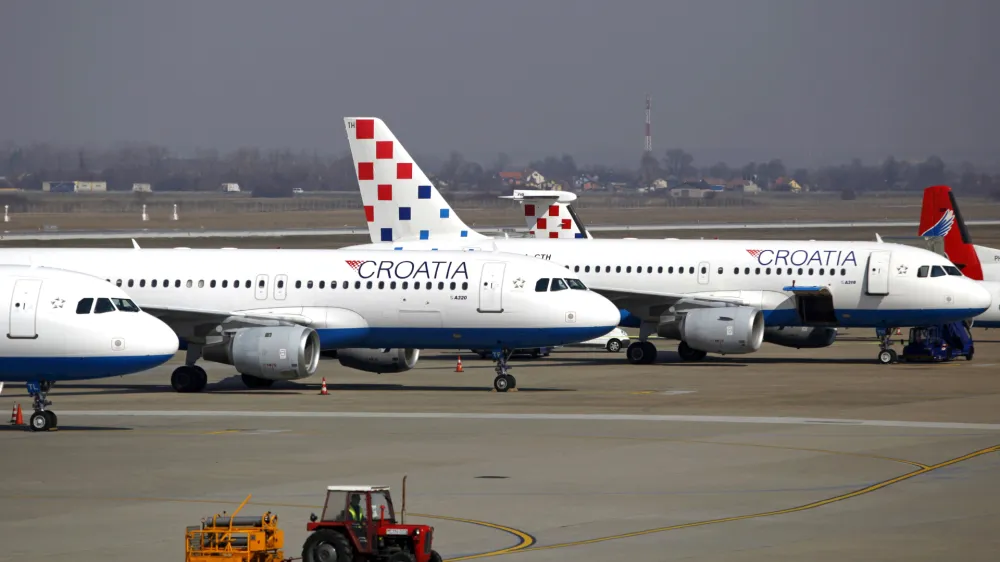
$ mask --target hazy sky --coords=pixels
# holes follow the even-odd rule
[[[0,139],[108,146],[121,141],[155,142],[183,152],[200,146],[227,150],[240,146],[304,148],[330,152],[347,150],[342,118],[347,115],[381,116],[414,154],[443,154],[455,148],[472,158],[492,159],[499,150],[521,158],[568,151],[581,161],[614,160],[637,163],[643,146],[644,93],[653,95],[653,146],[658,156],[670,147],[686,147],[702,163],[722,157],[733,164],[776,156],[793,165],[893,154],[918,159],[935,152],[949,159],[997,160],[1000,149],[1000,1],[892,0],[648,0],[545,0],[384,2],[236,0],[0,0]]]

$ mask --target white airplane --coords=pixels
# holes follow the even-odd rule
[[[381,119],[349,117],[344,121],[355,164],[372,243],[358,247],[373,249],[479,249],[488,244],[506,252],[534,256],[560,264],[629,313],[620,325],[640,328],[639,339],[626,350],[631,363],[653,363],[657,349],[647,338],[653,334],[680,341],[678,351],[683,360],[701,360],[707,352],[728,354],[753,353],[764,341],[797,348],[826,347],[834,342],[837,327],[896,327],[944,323],[973,317],[987,309],[992,301],[988,292],[962,275],[948,259],[927,250],[903,245],[868,242],[571,239],[490,239],[471,230],[455,213]],[[896,361],[889,336],[882,339],[878,359],[881,364]],[[949,275],[923,279],[916,275],[923,266],[939,266]],[[547,291],[541,282],[535,291]]]
[[[58,427],[57,415],[45,407],[52,405],[46,396],[54,382],[121,376],[139,372],[161,365],[178,351],[178,338],[163,322],[139,309],[123,290],[100,279],[76,272],[41,267],[0,265],[0,292],[6,310],[1,321],[6,337],[0,340],[0,390],[3,382],[25,382],[32,398],[34,412],[29,420],[29,427],[36,432]]]
[[[408,252],[391,255],[369,251],[317,250],[63,249],[10,249],[0,250],[1,262],[43,264],[96,275],[124,288],[147,311],[165,321],[178,334],[187,353],[185,365],[175,370],[170,381],[176,392],[200,392],[208,382],[204,369],[194,364],[200,359],[236,366],[248,388],[265,387],[276,381],[309,378],[316,370],[321,351],[335,351],[342,365],[370,372],[402,372],[414,367],[421,349],[462,349],[472,347],[498,351],[530,347],[547,347],[588,340],[610,331],[621,319],[620,311],[605,298],[587,289],[574,274],[543,260],[498,252]],[[517,386],[506,365],[511,353],[498,353],[494,387],[501,392]],[[539,278],[573,290],[541,294],[534,291]]]
[[[572,201],[577,199],[576,194],[564,191],[534,190],[526,190],[516,189],[511,196],[500,196],[501,199],[510,199],[518,202],[522,205],[529,235],[539,238],[593,238],[579,220],[571,206]]]

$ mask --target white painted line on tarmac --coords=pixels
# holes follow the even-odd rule
[[[120,410],[92,410],[76,411],[60,410],[59,416],[134,417],[230,417],[259,418],[319,418],[374,419],[434,419],[552,421],[618,421],[651,422],[722,423],[751,424],[867,426],[882,427],[906,427],[915,428],[1000,430],[1000,424],[976,423],[881,420],[809,418],[795,417],[755,417],[733,416],[679,415],[585,414],[505,413],[391,412],[278,411],[233,411],[161,410],[138,411]]]

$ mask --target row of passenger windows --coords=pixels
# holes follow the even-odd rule
[[[746,267],[742,270],[744,275],[756,274],[777,275],[812,275],[816,274],[833,276],[837,274],[837,268],[796,268],[789,267],[785,268],[758,267],[754,268]],[[675,267],[671,266],[666,267],[660,266],[656,268],[656,273],[661,274],[665,273],[670,274],[675,274]],[[695,267],[676,267],[676,274],[695,274]],[[593,266],[593,272],[598,273],[604,272],[611,273],[611,266]],[[636,266],[634,272],[641,275],[644,271],[644,266]],[[653,274],[653,266],[645,266],[645,273]],[[707,274],[708,270],[707,266],[700,266],[700,274]],[[624,273],[633,273],[633,266],[625,266]],[[582,272],[591,273],[591,266],[582,266]],[[622,273],[623,266],[615,266],[615,273]],[[839,269],[841,276],[846,276],[848,271],[844,268]],[[724,274],[724,267],[717,267],[717,274]],[[740,274],[742,269],[737,267],[732,271],[736,275]],[[575,272],[581,272],[581,266],[577,265],[573,267]]]
[[[252,283],[249,279],[244,282],[235,279],[230,286],[229,280],[216,281],[211,279],[207,284],[209,288],[241,288],[241,282],[243,287],[248,289],[252,287]],[[350,289],[350,281],[329,281],[329,289]],[[407,281],[389,281],[388,285],[389,289],[401,288],[406,289],[410,288],[411,283]],[[166,279],[159,284],[159,280],[154,279],[149,281],[149,286],[153,288],[160,287],[168,289],[171,285],[171,281]],[[305,282],[306,289],[312,289],[316,287],[323,289],[327,288],[327,281],[321,281],[315,282],[310,280]],[[124,283],[129,288],[136,286],[143,288],[147,286],[147,282],[144,278],[137,281],[130,279]],[[447,284],[443,282],[437,282],[438,290],[444,290],[447,285],[452,290],[458,289],[458,284],[454,281]],[[285,280],[277,280],[276,285],[277,289],[285,289]],[[411,287],[415,290],[421,289],[421,281],[413,281]],[[377,281],[377,289],[386,289],[387,282],[383,281]],[[185,288],[193,288],[196,283],[192,280],[186,280]],[[182,280],[173,280],[173,288],[181,288]],[[429,281],[423,283],[426,289],[433,289],[434,283]],[[266,288],[266,281],[262,279],[258,281],[258,288]],[[354,289],[362,289],[362,281],[354,281]],[[200,279],[197,283],[198,288],[206,287],[206,281]],[[366,288],[371,289],[376,286],[371,280],[365,283]],[[295,281],[295,289],[301,289],[304,281]],[[468,282],[461,282],[461,290],[468,290]],[[120,279],[115,282],[118,287],[122,287],[124,281]]]
[[[78,303],[76,310],[76,314],[88,314],[92,313],[97,314],[119,311],[128,312],[139,312],[140,310],[131,300],[118,298],[83,298]]]
[[[933,266],[922,266],[918,268],[917,278],[936,277],[949,275],[954,276],[962,276],[962,274],[958,268],[954,266],[942,266],[937,265]]]
[[[551,279],[547,278],[543,278],[536,281],[535,292],[558,291],[570,289],[577,290],[587,290],[587,288],[579,279],[565,278],[567,279],[555,278]]]

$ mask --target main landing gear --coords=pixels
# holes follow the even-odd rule
[[[32,431],[46,431],[58,428],[58,419],[55,413],[45,408],[53,403],[45,398],[51,387],[50,381],[41,381],[39,382],[28,382],[26,386],[29,394],[33,399],[33,408],[34,412],[29,420],[29,426]]]
[[[174,370],[171,377],[171,385],[176,392],[181,393],[192,393],[201,392],[207,384],[207,374],[204,369],[196,365],[193,364],[181,366]]]
[[[626,351],[627,360],[632,364],[651,364],[655,362],[657,357],[657,350],[654,344],[647,340],[634,342],[630,344]]]
[[[516,380],[514,376],[509,374],[507,362],[513,353],[514,349],[502,349],[504,350],[492,352],[493,359],[496,363],[495,371],[497,374],[494,380],[494,389],[498,392],[505,392],[516,388]]]
[[[891,339],[894,332],[895,328],[886,328],[885,333],[880,336],[880,350],[877,357],[878,363],[883,365],[897,362],[897,354],[891,347],[892,343]]]

